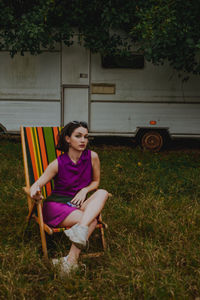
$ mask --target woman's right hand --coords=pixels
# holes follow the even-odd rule
[[[36,183],[35,183],[31,186],[30,190],[30,194],[31,198],[32,198],[38,201],[43,199],[43,197],[41,193],[41,190],[38,184]]]

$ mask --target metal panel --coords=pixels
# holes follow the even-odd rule
[[[73,46],[69,47],[63,45],[62,52],[62,84],[89,84],[89,61],[90,55],[89,50],[81,46],[75,41]]]
[[[19,131],[20,125],[27,126],[60,126],[60,102],[42,102],[36,101],[38,102],[18,101],[0,101],[0,122],[5,128],[6,126],[7,131]]]
[[[27,51],[24,56],[16,55],[13,59],[10,57],[8,52],[0,52],[0,99],[46,99],[51,100],[60,99],[60,52],[45,52],[37,56],[30,55]]]
[[[153,128],[157,127],[168,128],[171,134],[200,134],[200,104],[196,104],[150,103],[112,103],[114,102],[107,103],[93,102],[91,105],[91,131],[94,132],[126,133],[133,133],[137,131],[137,127],[145,127]],[[150,125],[151,120],[156,120],[156,125]]]
[[[191,75],[189,81],[183,82],[176,71],[175,71],[166,63],[162,66],[156,66],[146,61],[144,69],[104,69],[101,65],[101,58],[99,54],[91,54],[91,83],[94,84],[99,83],[112,84],[116,84],[116,91],[115,95],[103,95],[91,94],[91,100],[101,100],[105,101],[109,100],[122,101],[141,101],[150,102],[154,101],[161,102],[179,102],[200,102],[200,76]]]
[[[70,121],[76,120],[89,122],[88,121],[88,87],[86,86],[87,87],[82,87],[64,88],[64,124],[68,123]]]

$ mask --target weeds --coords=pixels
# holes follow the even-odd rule
[[[54,271],[51,266],[43,261],[38,228],[33,221],[24,235],[25,217],[27,213],[26,200],[21,188],[24,184],[24,174],[20,143],[2,139],[0,146],[0,212],[1,216],[0,221],[1,228],[0,235],[0,299],[92,299],[189,299],[193,299],[200,296],[200,207],[199,203],[200,197],[200,158],[198,153],[192,151],[183,153],[179,150],[159,153],[141,152],[138,148],[133,149],[129,146],[111,146],[93,145],[92,148],[100,154],[102,172],[101,187],[106,189],[114,195],[108,202],[103,212],[104,219],[109,226],[106,235],[108,248],[104,256],[96,259],[81,259],[87,266],[86,272],[81,270],[69,277],[62,279]],[[48,239],[50,257],[66,255],[69,244],[62,235],[58,235],[53,239]],[[91,247],[95,247],[95,233],[91,242]]]

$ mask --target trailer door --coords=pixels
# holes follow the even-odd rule
[[[90,65],[90,54],[89,50],[84,48],[75,38],[74,44],[70,48],[63,45],[62,52],[62,105],[61,109],[62,113],[61,115],[62,125],[64,125],[69,122],[73,120],[89,121],[88,115],[89,115],[88,111],[89,109],[88,105],[89,99]]]
[[[64,100],[63,113],[64,111],[64,125],[70,121],[76,120],[80,121],[84,121],[88,122],[88,94],[89,88],[87,85],[83,86],[77,85],[73,85],[75,86],[64,86],[63,90]]]

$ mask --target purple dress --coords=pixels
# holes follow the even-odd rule
[[[58,172],[54,180],[54,188],[51,195],[44,201],[43,208],[43,216],[44,222],[50,226],[55,227],[59,225],[70,213],[79,208],[72,207],[65,203],[51,201],[51,199],[61,196],[66,196],[66,202],[70,201],[77,193],[79,191],[90,184],[92,180],[92,173],[91,150],[84,150],[76,164],[71,160],[67,152],[57,158],[58,162]]]

